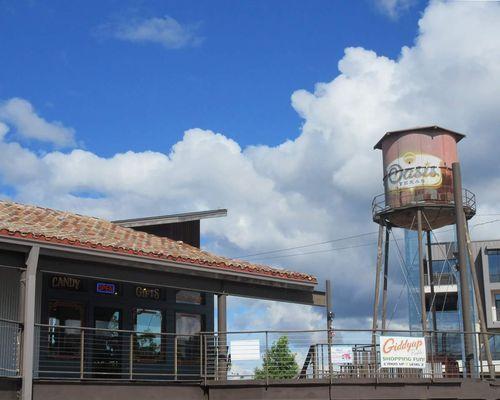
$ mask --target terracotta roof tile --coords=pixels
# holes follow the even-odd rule
[[[316,278],[310,275],[251,263],[215,255],[184,243],[123,227],[102,219],[91,217],[45,208],[4,201],[0,201],[0,236],[12,236],[68,245],[129,254],[144,257],[169,260],[177,262],[193,264],[208,268],[239,272],[302,282],[317,283]]]

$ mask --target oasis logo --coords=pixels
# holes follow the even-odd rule
[[[388,191],[392,191],[404,189],[409,189],[417,187],[440,187],[442,183],[442,173],[440,167],[443,164],[441,159],[432,155],[424,154],[416,154],[412,152],[407,152],[401,157],[389,164],[386,170],[386,182]]]
[[[81,280],[77,278],[70,277],[64,276],[55,276],[51,278],[51,287],[53,288],[60,289],[64,289],[78,291],[82,290]]]

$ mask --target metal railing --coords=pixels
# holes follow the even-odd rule
[[[38,362],[35,368],[35,375],[41,378],[102,379],[125,380],[199,380],[201,375],[201,351],[202,335],[189,335],[134,331],[36,324],[36,330]]]
[[[20,322],[7,319],[0,318],[0,377],[18,377],[20,374],[20,363],[21,341],[21,335],[22,331]]]
[[[380,194],[374,197],[372,204],[372,214],[374,218],[379,215],[399,208],[430,205],[441,206],[453,206],[454,202],[453,185],[443,185],[439,188],[415,187],[414,190],[402,189]],[[467,189],[463,189],[462,193],[464,209],[468,217],[476,214],[476,201],[475,194]]]
[[[455,285],[457,284],[457,280],[454,274],[447,273],[440,274],[436,273],[435,272],[432,276],[432,284],[437,286],[444,285]],[[426,286],[431,284],[428,274],[425,274],[425,282]]]
[[[477,333],[470,333],[476,354],[467,358],[462,354],[464,332],[433,332],[423,335],[413,331],[376,332],[375,346],[371,345],[373,332],[369,330],[337,330],[227,332],[222,333],[204,332],[194,335],[186,335],[106,329],[84,328],[73,326],[56,326],[36,324],[36,335],[35,376],[40,379],[115,380],[138,381],[194,381],[198,382],[236,380],[260,380],[268,383],[282,380],[339,379],[379,378],[396,379],[412,378],[420,379],[474,376],[480,378],[489,378],[489,367]],[[382,359],[380,345],[388,336],[402,337],[408,339],[422,338],[425,348],[423,364],[415,368],[387,366]],[[328,332],[334,337],[332,347],[328,346]],[[493,334],[489,334],[493,345],[500,340],[500,333],[495,342]],[[500,359],[495,362],[500,372]]]

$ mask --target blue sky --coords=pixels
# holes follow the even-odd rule
[[[397,18],[391,18],[371,0],[354,1],[256,1],[248,2],[226,1],[109,1],[105,2],[29,1],[2,2],[3,11],[0,16],[0,46],[2,79],[0,86],[0,98],[20,97],[28,99],[45,119],[62,121],[78,131],[78,140],[88,149],[104,156],[129,150],[150,150],[167,151],[188,128],[201,127],[224,133],[242,145],[257,144],[275,145],[298,135],[302,121],[290,105],[290,94],[298,88],[312,89],[316,82],[331,80],[337,73],[337,64],[347,46],[362,46],[393,58],[398,56],[402,45],[412,45],[417,29],[417,22],[424,3],[417,3]],[[102,27],[115,22],[166,17],[173,18],[200,39],[202,43],[171,49],[152,42],[133,43],[115,38],[103,32]]]
[[[472,225],[484,222],[483,216],[499,213],[500,171],[497,152],[500,90],[500,2],[480,2],[393,0],[325,1],[130,2],[0,1],[0,198],[114,219],[228,207],[228,217],[203,221],[204,248],[223,255],[240,256],[299,246],[302,251],[280,251],[253,257],[251,261],[315,274],[321,282],[332,279],[338,326],[369,326],[376,241],[371,214],[372,197],[382,192],[381,154],[372,147],[386,131],[424,125],[440,125],[468,135],[459,145],[465,187],[477,193],[479,213]],[[324,327],[324,314],[308,308],[232,299],[233,329],[306,329]],[[397,327],[407,321],[407,303],[396,300],[404,285],[395,260],[389,304]],[[474,239],[499,237],[496,223],[474,228]],[[357,236],[349,240],[333,241],[348,236]]]

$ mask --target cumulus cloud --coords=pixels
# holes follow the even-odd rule
[[[156,152],[125,152],[107,158],[79,149],[65,153],[55,151],[40,155],[6,138],[0,142],[0,173],[3,183],[15,189],[17,200],[45,205],[113,219],[222,207],[230,209],[226,219],[204,221],[202,229],[207,238],[207,248],[228,255],[241,255],[317,242],[377,230],[371,219],[371,198],[383,190],[381,154],[372,148],[385,131],[409,127],[437,124],[469,135],[460,145],[464,185],[477,193],[480,212],[499,212],[498,204],[500,167],[497,161],[500,91],[500,42],[491,39],[500,36],[500,3],[433,2],[426,10],[419,22],[419,32],[413,46],[403,48],[398,59],[391,59],[364,48],[347,48],[338,65],[338,74],[331,82],[317,83],[313,90],[297,90],[291,97],[292,106],[304,120],[300,135],[277,146],[252,146],[244,148],[223,134],[201,129],[189,129],[168,154]],[[377,236],[369,235],[338,244],[329,243],[309,249],[324,252],[298,256],[301,251],[288,251],[289,258],[254,257],[253,260],[309,272],[333,280],[336,326],[369,326]],[[264,305],[245,300],[261,325],[316,326],[322,318],[319,311]],[[390,310],[394,310],[402,282],[395,259],[391,271],[392,286]],[[403,294],[393,322],[400,326],[407,301]]]
[[[416,0],[375,0],[375,4],[380,11],[392,19],[396,19],[404,12],[410,9],[416,2]]]
[[[7,133],[8,128],[5,123],[12,125],[20,136],[30,139],[34,139],[40,141],[49,142],[61,147],[73,146],[75,144],[74,137],[74,129],[66,127],[59,121],[55,121],[49,122],[42,118],[38,115],[29,101],[18,98],[13,98],[0,104],[0,120],[4,128],[0,127],[0,138]]]
[[[202,37],[198,36],[198,25],[185,25],[180,23],[175,19],[167,15],[163,17],[123,19],[105,24],[99,27],[98,31],[103,35],[112,37],[116,39],[137,43],[154,43],[163,45],[166,49],[175,49],[199,45],[203,41]]]

